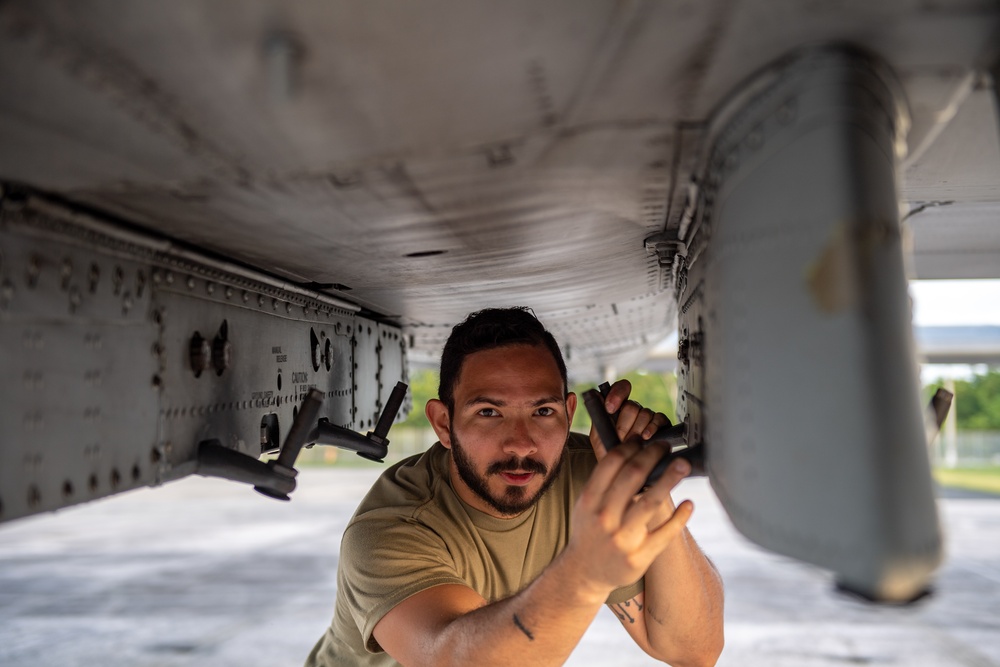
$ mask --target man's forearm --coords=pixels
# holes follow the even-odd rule
[[[453,619],[436,637],[431,664],[485,667],[496,665],[527,664],[543,666],[563,664],[574,649],[609,593],[582,588],[571,559],[560,556],[535,581],[514,596],[492,603]]]
[[[714,665],[723,646],[723,590],[721,578],[714,567],[686,529],[653,563],[645,577],[644,610],[648,643],[655,653],[675,667],[690,665]]]

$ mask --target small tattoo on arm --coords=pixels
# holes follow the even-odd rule
[[[513,621],[516,627],[523,632],[525,636],[530,640],[528,641],[534,641],[534,636],[530,630],[525,626],[515,613],[513,616]]]
[[[661,626],[665,626],[665,619],[657,615],[657,611],[653,607],[649,607],[647,610],[648,617]]]
[[[622,623],[635,624],[635,619],[630,612],[632,611],[633,603],[635,608],[634,611],[637,613],[643,611],[643,605],[636,601],[632,600],[628,600],[623,603],[619,603],[610,605],[609,606]]]

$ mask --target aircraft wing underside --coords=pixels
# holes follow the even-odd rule
[[[1000,136],[993,76],[1000,52],[1000,11],[993,2],[722,0],[676,3],[591,1],[394,3],[223,1],[186,3],[8,0],[0,4],[0,265],[4,384],[0,521],[198,472],[203,445],[255,456],[279,447],[311,389],[322,393],[321,416],[354,431],[373,427],[408,363],[433,361],[452,326],[473,310],[492,305],[530,305],[560,341],[575,379],[597,379],[634,366],[673,329],[680,334],[681,413],[691,445],[706,444],[710,477],[738,527],[761,544],[837,570],[845,585],[877,598],[907,599],[921,590],[941,555],[915,383],[905,277],[1000,278]],[[845,478],[860,479],[854,517],[881,507],[864,521],[825,522]],[[839,436],[835,419],[857,420]]]

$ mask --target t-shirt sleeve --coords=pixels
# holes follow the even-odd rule
[[[352,616],[370,652],[382,652],[381,648],[371,633],[379,620],[395,606],[412,595],[435,586],[446,584],[468,585],[455,572],[454,562],[443,540],[429,528],[419,523],[400,518],[388,519],[359,520],[346,530],[342,540],[339,584],[347,597]]]
[[[640,593],[644,591],[644,579],[642,578],[633,584],[616,589],[610,594],[605,603],[609,605],[619,604],[631,599]]]

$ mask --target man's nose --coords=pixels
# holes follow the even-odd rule
[[[524,458],[536,452],[537,448],[528,420],[517,419],[512,422],[510,431],[505,439],[504,446],[504,452]]]

